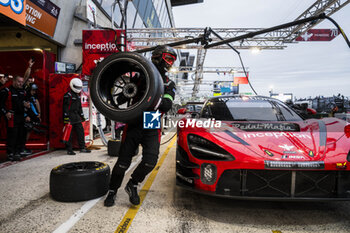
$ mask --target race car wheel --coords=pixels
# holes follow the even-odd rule
[[[132,123],[141,117],[144,111],[153,110],[159,105],[163,94],[163,81],[157,69],[150,60],[137,53],[129,52],[120,52],[111,55],[98,64],[93,73],[90,83],[90,90],[92,101],[99,112],[108,118],[117,122]]]
[[[108,190],[109,181],[110,177],[110,169],[108,165],[104,163],[92,161],[85,162],[75,162],[71,163],[63,164],[51,170],[50,177],[50,193],[53,199],[64,202],[71,202],[84,201],[96,198],[104,195]]]

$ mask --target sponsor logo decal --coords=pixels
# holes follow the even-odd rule
[[[282,153],[287,154],[296,154],[298,152],[294,151],[285,151]]]
[[[346,169],[347,167],[347,162],[343,162],[345,163],[336,163],[336,168],[339,169]]]
[[[109,42],[105,42],[107,43],[86,43],[84,44],[85,50],[98,50],[100,52],[113,52],[117,50],[118,50],[117,45],[113,43]]]
[[[5,6],[3,7],[9,6],[10,6],[10,7],[14,13],[19,14],[21,14],[23,12],[24,6],[24,0],[0,0],[0,5]]]
[[[273,153],[269,152],[271,151],[265,150],[265,153],[270,156],[272,156],[270,157],[274,156]]]
[[[232,123],[232,126],[240,129],[246,131],[280,131],[293,132],[297,132],[301,130],[297,124],[287,123],[242,123],[234,122],[236,123]]]
[[[313,151],[309,151],[309,155],[310,157],[314,157],[314,152]]]
[[[178,177],[187,182],[191,184],[193,184],[193,180],[184,176],[177,172],[176,175]]]
[[[295,161],[265,161],[265,169],[299,169],[303,170],[312,169],[324,169],[324,162],[322,161],[303,162]]]
[[[285,144],[283,145],[279,145],[279,147],[287,151],[289,151],[295,147],[293,146],[289,146]]]
[[[303,156],[299,155],[282,155],[282,159],[299,159],[297,160],[305,159]]]
[[[277,139],[282,137],[291,138],[307,139],[311,139],[311,136],[307,134],[301,133],[294,133],[276,132],[268,132],[250,133],[242,133],[232,132],[235,134],[243,135],[243,136],[245,139],[252,138],[273,137]]]

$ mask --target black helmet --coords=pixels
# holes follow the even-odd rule
[[[152,56],[151,58],[153,63],[159,68],[167,70],[172,66],[177,58],[177,55],[175,51],[172,47],[165,45],[161,45],[156,47],[152,54]]]

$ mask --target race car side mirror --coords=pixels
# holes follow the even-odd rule
[[[311,108],[307,108],[307,113],[311,115],[313,115],[317,114],[317,111],[316,110]]]
[[[177,113],[180,114],[186,114],[186,110],[188,110],[186,108],[182,108],[178,110]]]

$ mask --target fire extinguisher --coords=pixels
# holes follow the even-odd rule
[[[69,141],[71,133],[72,127],[73,126],[69,123],[65,125],[63,129],[63,140],[62,138],[63,143],[67,143]]]

